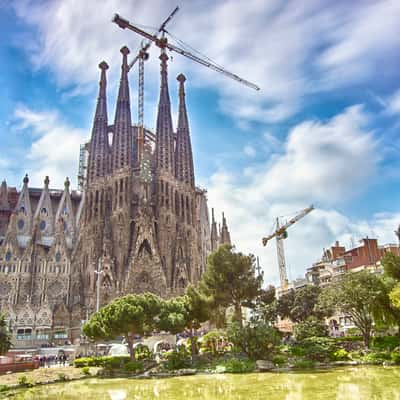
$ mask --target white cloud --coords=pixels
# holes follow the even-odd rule
[[[349,243],[350,237],[359,238],[373,235],[372,231],[385,241],[393,241],[393,230],[400,218],[400,214],[376,214],[368,221],[352,221],[346,216],[335,209],[339,203],[345,204],[347,200],[361,193],[371,184],[379,166],[380,159],[377,155],[377,144],[372,134],[367,130],[368,117],[361,106],[354,106],[327,121],[307,121],[299,124],[292,129],[283,145],[282,152],[266,162],[253,165],[252,173],[235,174],[222,168],[213,175],[207,184],[210,204],[214,206],[219,213],[225,211],[233,240],[240,250],[260,255],[267,281],[277,282],[278,275],[275,244],[271,243],[264,249],[261,244],[261,238],[272,232],[272,226],[277,216],[292,214],[314,202],[316,209],[289,230],[289,238],[285,241],[288,265],[292,278],[302,275],[306,267],[317,260],[324,247],[328,247],[337,239]]]
[[[59,114],[55,111],[35,111],[21,105],[15,110],[13,130],[20,134],[27,135],[31,144],[24,159],[19,162],[18,169],[21,171],[28,171],[30,178],[30,185],[40,187],[43,185],[43,180],[46,175],[50,176],[51,187],[62,188],[66,177],[68,176],[75,187],[78,165],[79,150],[80,144],[84,143],[88,136],[88,132],[70,126],[62,120]]]
[[[376,72],[395,64],[395,53],[399,43],[397,28],[400,23],[400,3],[396,0],[355,2],[347,3],[310,0],[299,5],[299,1],[282,2],[278,0],[247,0],[245,8],[240,2],[228,0],[223,2],[186,2],[171,23],[168,29],[233,72],[258,84],[263,90],[256,92],[177,55],[169,66],[173,75],[183,70],[194,85],[216,88],[219,94],[221,110],[239,120],[274,122],[285,119],[297,112],[304,103],[304,96],[329,87],[357,82],[370,82]],[[140,44],[140,37],[129,31],[122,30],[109,21],[115,12],[139,23],[157,26],[175,6],[175,1],[128,2],[120,0],[78,2],[71,0],[44,3],[26,0],[20,0],[14,4],[18,17],[35,27],[39,34],[29,41],[26,37],[22,42],[36,68],[48,67],[54,72],[60,85],[71,89],[71,84],[92,87],[98,76],[96,66],[103,58],[111,63],[110,80],[114,85],[119,72],[119,47],[126,43],[134,50]],[[156,100],[158,84],[158,51],[152,50],[150,61],[146,63],[146,82],[148,93]]]
[[[252,158],[254,158],[255,157],[257,153],[254,147],[250,145],[246,145],[243,150],[244,154],[249,157]]]
[[[400,89],[399,89],[388,99],[387,104],[387,112],[390,114],[400,114]]]

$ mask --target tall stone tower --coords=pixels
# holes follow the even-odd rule
[[[82,191],[71,190],[70,180],[66,178],[63,189],[50,189],[50,178],[46,177],[42,188],[31,188],[26,174],[20,192],[3,182],[0,187],[0,309],[7,314],[17,346],[48,343],[62,343],[79,339],[81,321],[96,309],[98,299],[101,306],[118,296],[130,293],[152,292],[164,297],[181,294],[189,283],[196,283],[206,268],[208,254],[222,243],[230,243],[230,236],[224,215],[221,230],[217,230],[213,211],[211,227],[209,219],[206,191],[196,187],[189,121],[185,98],[185,75],[178,75],[178,122],[175,131],[172,123],[171,104],[168,82],[168,56],[164,50],[160,56],[160,90],[155,133],[141,129],[132,123],[128,71],[128,48],[123,46],[120,80],[113,124],[109,123],[107,108],[107,71],[109,67],[104,61],[99,64],[100,72],[99,90],[90,140],[86,147],[88,152],[85,184]]]

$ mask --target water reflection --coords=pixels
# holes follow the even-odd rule
[[[303,372],[298,373],[226,375],[202,375],[160,380],[108,379],[93,379],[62,384],[20,392],[15,399],[27,399],[68,400],[72,399],[97,400],[101,399],[114,400],[152,400],[156,399],[169,400],[266,400],[370,400],[400,400],[400,368],[363,367],[311,373]]]
[[[122,389],[109,389],[108,392],[109,395],[111,400],[125,400],[127,396],[127,394],[126,390]]]

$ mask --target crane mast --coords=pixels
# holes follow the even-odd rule
[[[306,208],[301,211],[291,219],[281,226],[280,221],[278,216],[276,219],[276,228],[274,232],[270,235],[266,237],[262,238],[262,242],[265,247],[268,241],[275,237],[276,238],[277,254],[281,288],[285,290],[288,286],[288,282],[284,249],[283,240],[287,238],[287,229],[293,225],[308,214],[315,208],[312,204],[311,206]]]

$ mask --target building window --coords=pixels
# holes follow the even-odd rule
[[[19,219],[17,225],[19,230],[22,230],[24,227],[24,221],[23,219]]]
[[[54,338],[57,339],[68,339],[68,336],[66,332],[64,331],[58,331],[60,332],[55,332],[54,334]]]
[[[17,340],[28,340],[32,339],[32,329],[30,328],[20,328],[18,329],[17,330],[17,337],[16,335]]]

